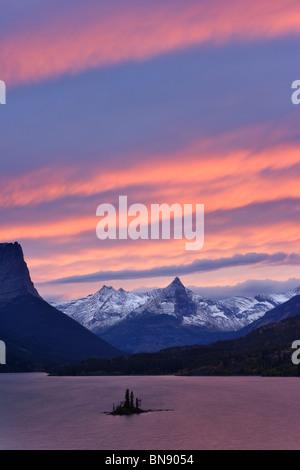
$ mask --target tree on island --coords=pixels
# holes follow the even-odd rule
[[[134,396],[133,391],[131,391],[130,396],[130,407],[133,408],[134,408]]]
[[[126,389],[125,394],[125,400],[118,405],[116,408],[114,404],[113,403],[113,408],[111,412],[105,412],[105,414],[114,415],[127,415],[141,413],[145,413],[155,411],[172,411],[169,409],[161,409],[155,410],[149,409],[145,410],[141,408],[141,406],[142,400],[137,397],[135,398],[132,390],[130,393],[129,389]]]
[[[126,408],[130,408],[129,392],[129,389],[126,389],[125,396],[125,401],[124,405]]]
[[[141,401],[140,399],[136,397],[134,406],[134,395],[132,390],[130,393],[129,389],[126,389],[125,394],[125,401],[121,402],[116,408],[113,404],[113,410],[110,414],[130,414],[143,412],[143,411],[140,406],[141,406]]]

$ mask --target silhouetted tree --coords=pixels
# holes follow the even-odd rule
[[[134,396],[133,391],[131,391],[130,396],[130,407],[133,408],[134,406]]]
[[[125,402],[124,406],[127,408],[131,407],[130,406],[130,394],[129,389],[126,389],[125,396]]]

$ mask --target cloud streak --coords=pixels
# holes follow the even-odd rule
[[[108,163],[105,167],[100,167],[95,163],[86,168],[86,163],[71,166],[62,166],[56,163],[51,166],[12,178],[4,176],[0,178],[1,189],[0,204],[1,208],[32,206],[47,202],[58,202],[67,197],[87,198],[97,195],[106,197],[105,192],[130,192],[133,187],[135,194],[139,194],[138,188],[148,187],[147,193],[151,195],[150,202],[160,202],[153,199],[153,195],[169,199],[180,190],[180,194],[184,196],[184,191],[191,192],[191,188],[198,188],[201,181],[200,193],[205,194],[206,202],[210,210],[227,207],[235,207],[245,205],[257,200],[264,200],[288,197],[300,197],[299,180],[299,145],[275,145],[263,150],[254,152],[252,148],[232,148],[223,153],[212,148],[213,143],[209,140],[201,142],[195,142],[170,154],[148,155],[146,161],[137,162],[134,166],[130,163],[124,168],[116,168]],[[274,185],[273,173],[281,180],[279,185]],[[226,135],[218,141],[226,146]],[[195,189],[193,189],[193,199],[195,200]]]
[[[68,73],[74,74],[93,68],[113,65],[126,62],[148,60],[158,55],[209,43],[217,45],[232,41],[250,41],[299,34],[300,26],[300,17],[297,0],[255,0],[251,2],[243,0],[217,0],[213,2],[190,0],[184,2],[177,0],[161,2],[128,0],[126,3],[115,0],[108,2],[94,2],[87,0],[83,5],[76,3],[71,9],[65,8],[60,15],[49,14],[47,19],[38,6],[34,16],[35,20],[25,20],[20,28],[4,33],[0,43],[0,57],[2,78],[12,85],[34,81],[38,81]],[[245,16],[247,11],[247,20],[241,21]]]
[[[272,254],[258,253],[237,254],[231,257],[224,257],[217,259],[195,259],[192,263],[184,265],[163,266],[151,269],[137,270],[104,271],[100,271],[88,274],[72,276],[62,278],[47,282],[47,284],[67,284],[118,280],[137,279],[159,277],[184,275],[193,273],[213,271],[225,268],[264,264],[298,264],[300,261],[300,255],[294,253],[288,254],[281,252]]]

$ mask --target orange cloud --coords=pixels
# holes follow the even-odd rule
[[[211,153],[205,144],[198,144],[173,154],[171,165],[168,157],[162,155],[150,162],[141,162],[132,167],[116,170],[112,168],[97,170],[97,167],[91,169],[90,173],[80,171],[80,167],[71,169],[67,167],[53,167],[35,171],[12,179],[0,178],[1,189],[0,206],[6,208],[17,206],[33,206],[46,202],[59,201],[65,197],[76,196],[82,198],[99,194],[99,203],[110,202],[101,200],[101,193],[112,191],[116,196],[124,193],[130,195],[131,187],[135,187],[135,202],[149,203],[178,202],[178,193],[182,203],[204,203],[209,211],[227,208],[240,207],[256,201],[265,201],[289,197],[300,197],[297,172],[282,170],[288,170],[299,163],[299,145],[285,145],[267,149],[256,153],[246,149],[236,150],[226,153]],[[276,185],[272,174],[268,177],[267,171],[276,171],[276,180],[281,183]]]
[[[68,11],[32,25],[32,21],[26,24],[25,17],[22,29],[4,34],[0,43],[1,79],[6,80],[10,85],[41,80],[67,73],[76,73],[91,68],[105,66],[133,60],[146,60],[161,54],[204,43],[208,41],[217,44],[232,40],[247,41],[259,38],[270,38],[290,34],[299,34],[300,20],[299,6],[297,0],[227,0],[219,0],[212,2],[190,0],[181,2],[173,1],[157,2],[154,9],[153,2],[133,3],[129,1],[121,8],[117,4],[115,10],[113,1],[103,14],[103,4],[97,2],[92,4],[73,7]]]
[[[264,252],[270,253],[280,251],[286,251],[286,247],[295,252],[299,252],[300,244],[299,235],[299,221],[295,221],[258,223],[256,226],[252,225],[230,226],[225,223],[219,230],[209,234],[205,243],[204,249],[197,253],[184,251],[184,240],[148,241],[137,242],[127,241],[114,244],[99,241],[98,247],[90,248],[88,243],[80,243],[79,249],[75,253],[71,250],[65,250],[64,245],[60,246],[58,237],[55,233],[51,233],[51,238],[58,241],[55,247],[55,252],[53,257],[46,256],[31,260],[28,256],[28,262],[35,282],[46,282],[52,279],[71,276],[78,274],[82,275],[101,270],[110,271],[131,270],[145,269],[145,259],[148,269],[158,267],[163,265],[168,266],[191,263],[195,257],[201,259],[217,259],[224,256],[231,256],[237,253]],[[54,227],[56,234],[58,228],[71,232],[83,226],[88,221],[76,219],[73,223],[69,222],[66,226]],[[30,235],[29,227],[25,224],[19,230]],[[31,228],[40,233],[40,227]],[[46,226],[43,233],[47,233]],[[290,274],[294,268],[290,267]],[[119,282],[123,287],[125,283]],[[93,292],[89,286],[90,291],[86,293]],[[95,228],[91,226],[91,231]]]
[[[10,215],[7,221],[3,218],[1,225],[1,237],[3,241],[16,240],[25,241],[43,239],[42,243],[54,254],[32,259],[33,275],[36,282],[78,274],[87,274],[96,270],[144,269],[146,258],[148,268],[163,265],[177,265],[191,263],[196,253],[185,251],[185,240],[124,242],[115,242],[102,243],[96,239],[96,205],[105,202],[114,203],[119,194],[128,194],[130,203],[204,203],[206,216],[210,219],[204,245],[198,257],[215,258],[254,251],[268,253],[291,250],[298,253],[300,248],[299,229],[299,218],[297,214],[285,217],[286,210],[297,211],[295,199],[300,199],[299,172],[300,146],[286,144],[254,152],[249,149],[243,148],[220,152],[212,149],[211,141],[194,144],[171,155],[161,155],[155,159],[149,157],[148,161],[141,160],[135,166],[116,170],[108,167],[100,170],[96,167],[84,172],[79,168],[53,167],[19,176],[12,179],[0,178],[1,191],[0,202],[3,212],[7,209]],[[52,202],[56,210],[42,212],[38,205]],[[275,202],[258,208],[257,221],[255,208],[247,207],[253,203]],[[68,213],[69,202],[73,195],[72,204],[79,211]],[[271,210],[270,218],[262,212]],[[64,206],[64,196],[68,202]],[[14,212],[18,217],[12,219]],[[69,250],[67,241],[72,245]],[[100,194],[110,192],[104,196]]]

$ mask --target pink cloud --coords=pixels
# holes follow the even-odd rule
[[[3,35],[0,45],[1,78],[12,84],[41,80],[67,73],[77,73],[87,69],[115,64],[127,61],[146,60],[161,54],[204,43],[208,41],[217,44],[232,40],[245,41],[263,38],[270,38],[290,34],[299,34],[300,26],[300,17],[297,0],[255,0],[251,2],[243,0],[216,0],[212,2],[191,0],[185,2],[173,1],[158,2],[153,9],[153,2],[127,2],[120,8],[112,2],[104,11],[102,2],[80,5],[53,17],[45,18],[33,25],[25,20],[21,29]]]

